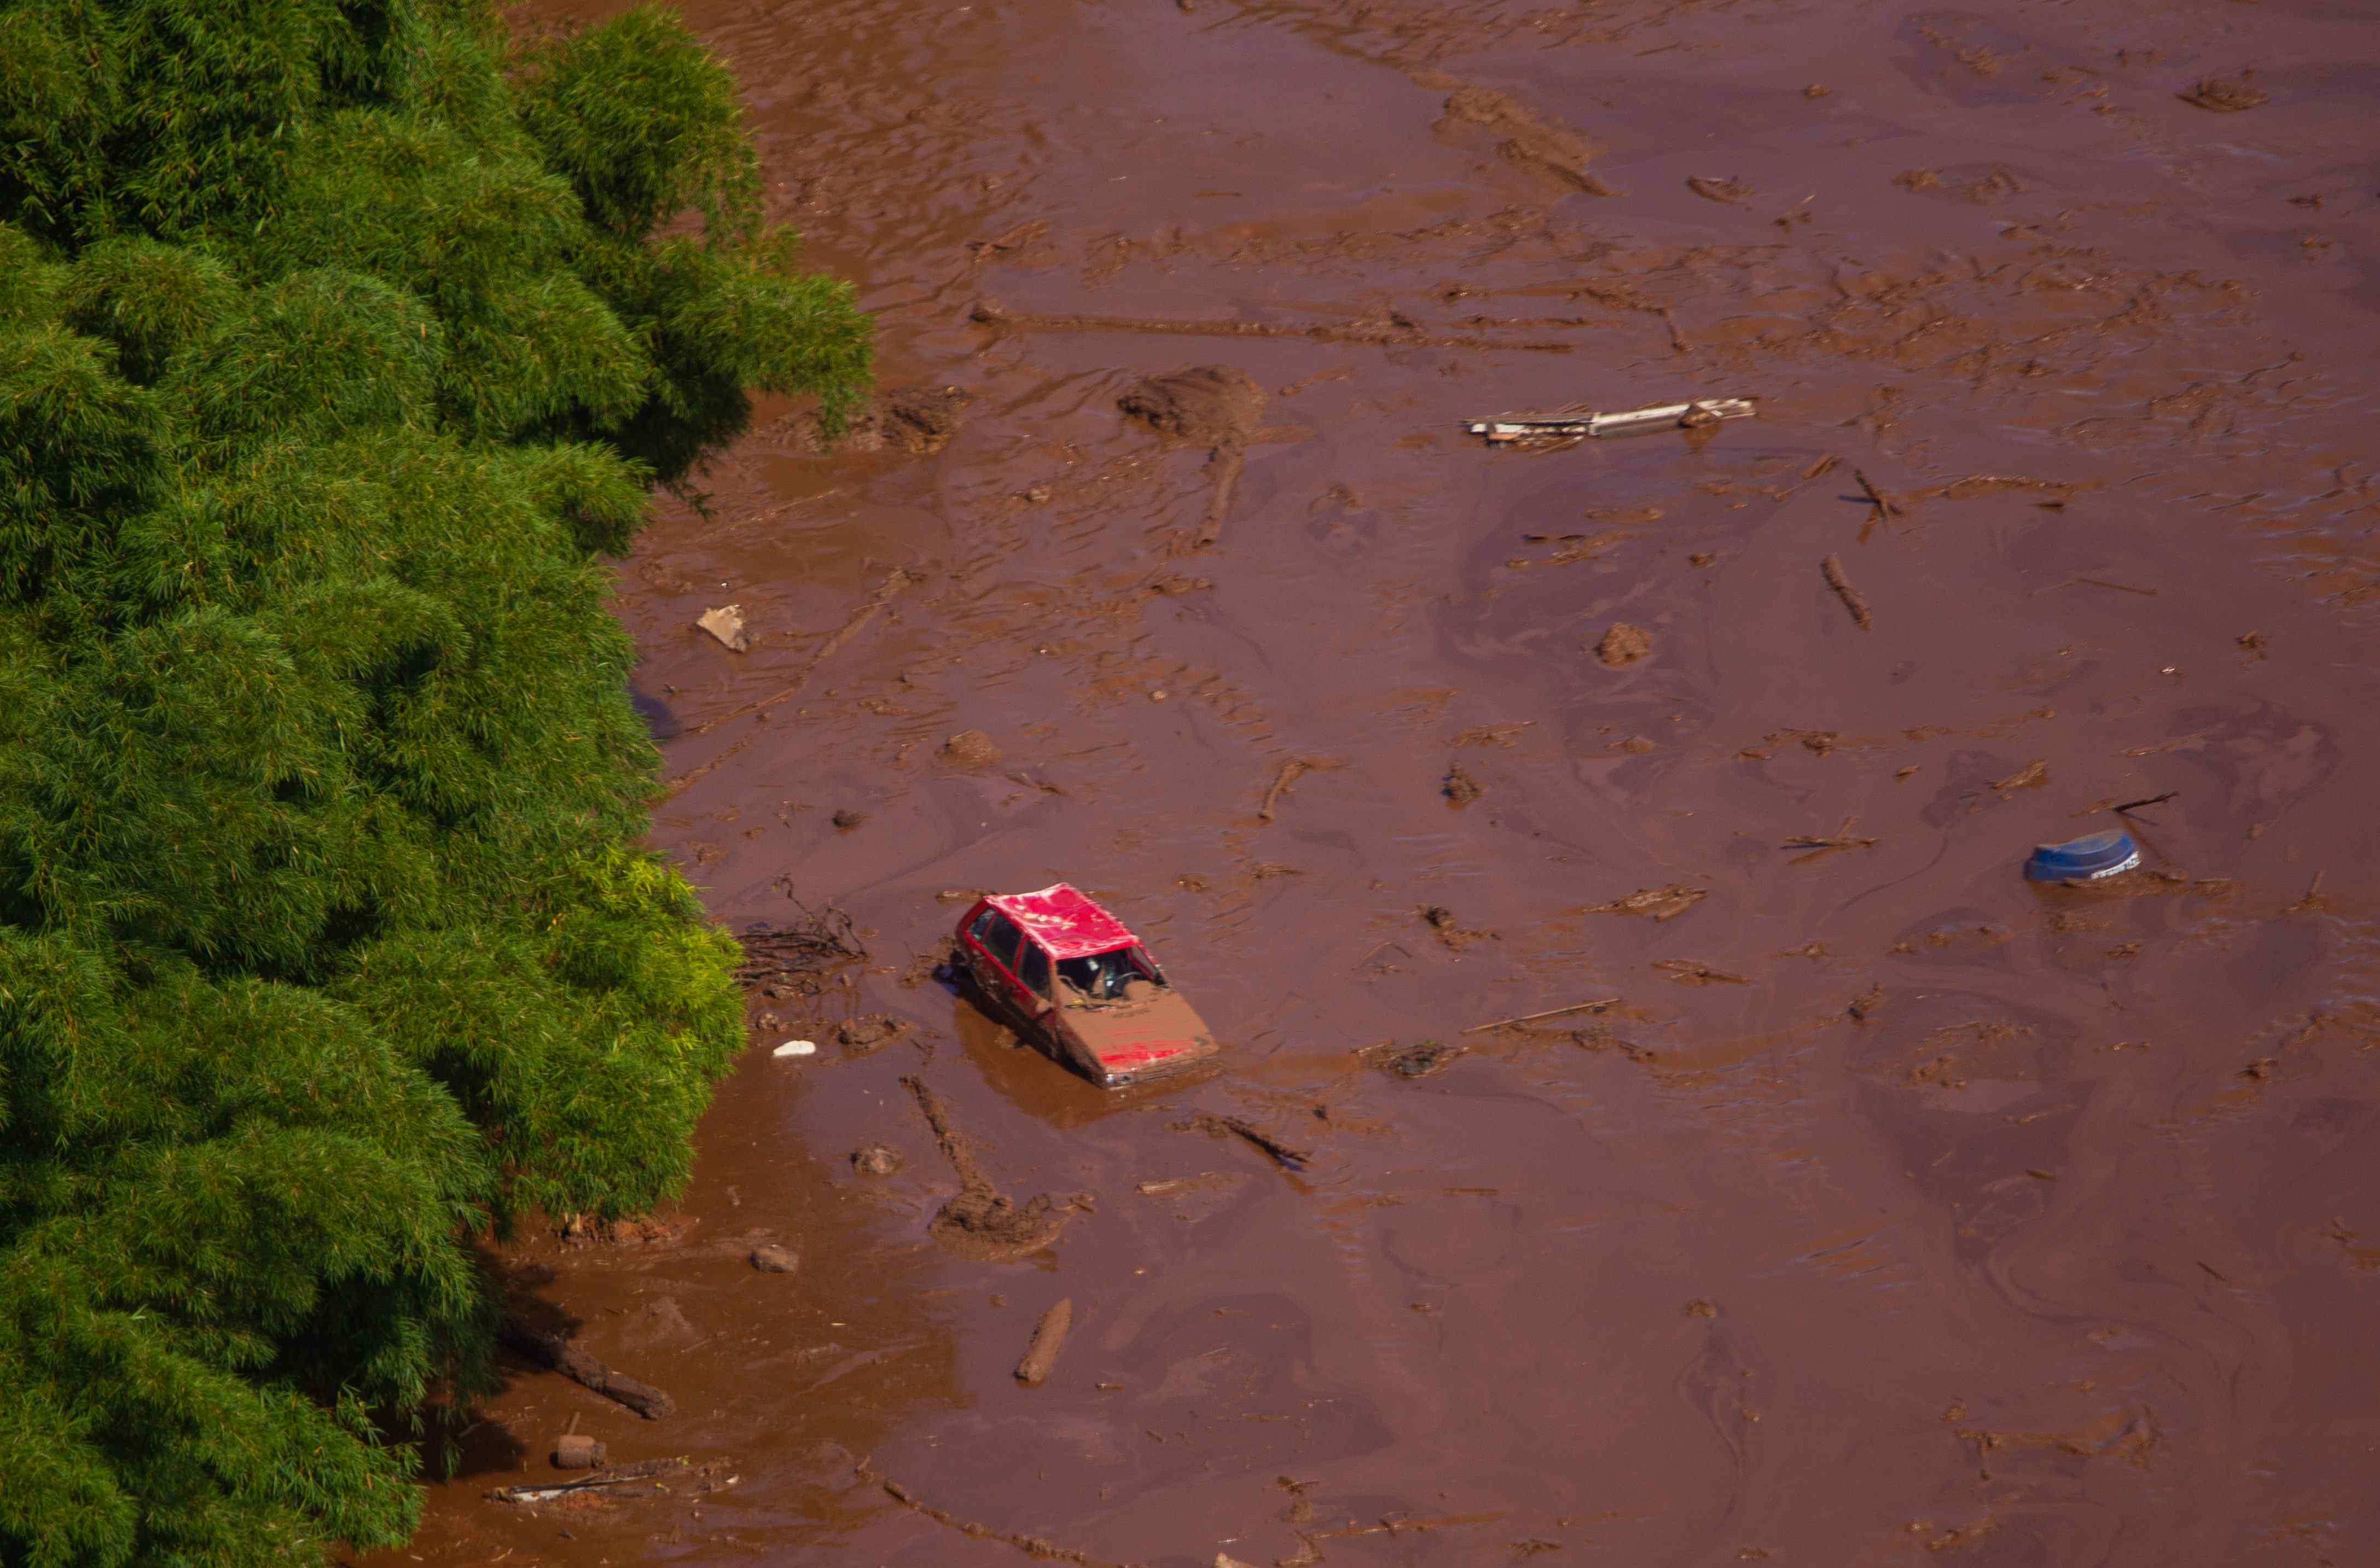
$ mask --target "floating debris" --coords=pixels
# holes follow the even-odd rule
[[[2031,881],[2098,881],[2135,869],[2142,863],[2141,851],[2128,833],[2117,828],[2060,843],[2036,845],[2025,864],[2024,874]]]
[[[1752,400],[1741,398],[1711,398],[1624,411],[1604,412],[1562,410],[1548,416],[1510,416],[1465,422],[1465,430],[1492,444],[1526,444],[1570,442],[1583,437],[1609,438],[1672,429],[1694,429],[1730,419],[1755,417],[1755,407]]]
[[[740,653],[747,650],[750,645],[738,604],[707,609],[695,622],[698,627],[711,636],[729,650]]]

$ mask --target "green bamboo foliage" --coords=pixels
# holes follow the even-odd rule
[[[469,1244],[533,1212],[634,1213],[683,1186],[695,1122],[743,1039],[733,948],[674,872],[638,848],[658,760],[625,695],[632,650],[608,613],[608,569],[644,518],[648,495],[744,426],[757,387],[850,406],[868,383],[870,333],[847,287],[795,270],[791,235],[769,230],[734,83],[676,20],[651,8],[517,55],[483,13],[432,0],[0,0],[0,1562],[36,1565],[277,1563],[406,1538],[418,1509],[416,1445],[390,1440],[431,1392],[487,1387],[492,1309]]]

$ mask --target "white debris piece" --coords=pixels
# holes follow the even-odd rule
[[[787,1040],[774,1049],[772,1055],[779,1058],[809,1056],[817,1053],[818,1048],[815,1042],[805,1039]]]
[[[749,644],[738,604],[730,605],[707,610],[696,622],[698,627],[707,632],[732,651],[740,652],[747,650]]]
[[[1723,420],[1754,417],[1756,411],[1752,400],[1742,398],[1711,398],[1618,412],[1565,412],[1555,417],[1510,417],[1467,421],[1466,431],[1493,444],[1564,441],[1585,437],[1608,438],[1679,428],[1694,428]]]

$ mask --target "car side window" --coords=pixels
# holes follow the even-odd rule
[[[1028,943],[1023,951],[1017,974],[1022,982],[1034,992],[1046,1000],[1049,996],[1051,966],[1049,954],[1038,945]]]
[[[989,927],[981,932],[979,939],[995,960],[1014,974],[1023,932],[1011,921],[995,910],[988,912]]]

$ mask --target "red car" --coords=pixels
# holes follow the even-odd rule
[[[955,960],[982,997],[1047,1053],[1105,1088],[1118,1088],[1179,1070],[1213,1057],[1220,1050],[1201,1018],[1173,990],[1139,940],[1101,906],[1062,881],[1035,893],[987,896],[968,909],[957,926]]]

